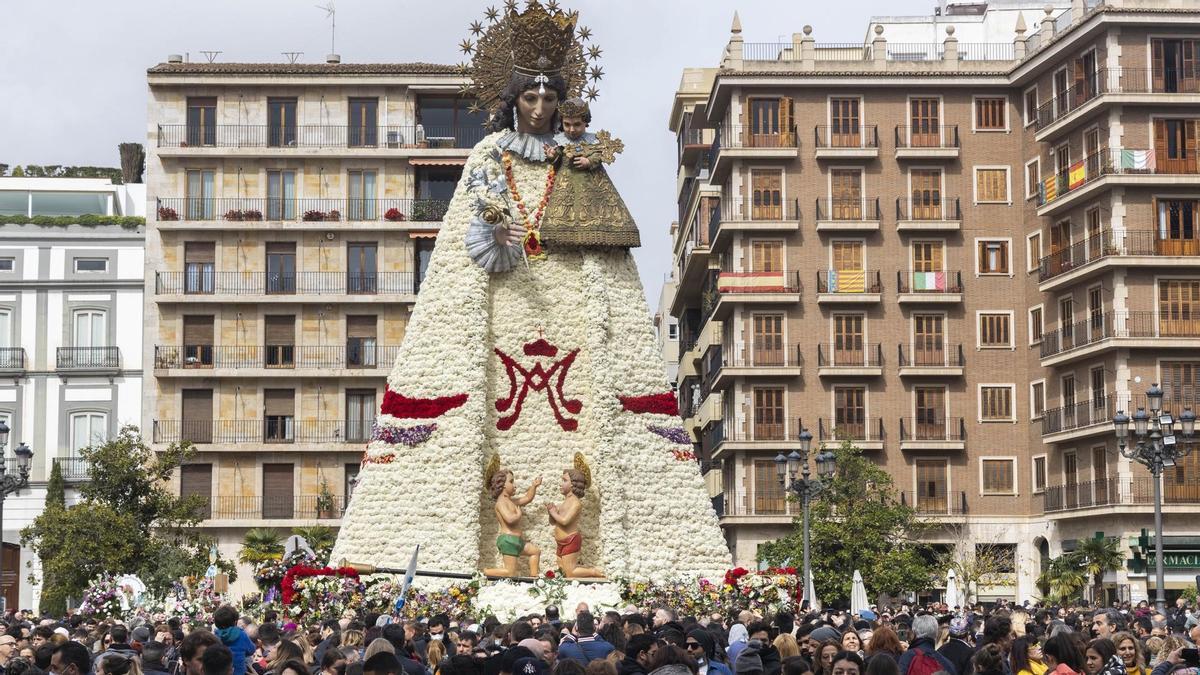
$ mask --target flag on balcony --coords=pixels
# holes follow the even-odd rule
[[[944,291],[946,287],[945,276],[945,272],[913,272],[913,288],[917,291]]]
[[[1045,203],[1053,201],[1057,196],[1057,176],[1050,176],[1043,180],[1043,202]]]
[[[1123,171],[1154,171],[1156,163],[1154,149],[1140,150],[1122,149],[1120,153],[1120,166]]]
[[[772,272],[721,272],[718,278],[718,292],[723,293],[773,293],[786,292],[784,272],[780,271]]]
[[[1068,178],[1068,188],[1072,190],[1080,186],[1086,181],[1087,177],[1086,163],[1081,160],[1071,165],[1069,169]]]
[[[835,293],[861,293],[865,292],[865,270],[829,270],[827,273],[827,284],[828,292]]]

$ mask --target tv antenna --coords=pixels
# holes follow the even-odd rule
[[[299,51],[294,51],[290,52],[281,52],[288,60],[290,64],[295,64],[299,57],[305,52]]]
[[[329,0],[325,5],[315,5],[319,9],[326,11],[326,16],[331,22],[331,47],[330,52],[331,54],[336,53],[335,44],[336,18],[336,11],[333,0]]]
[[[221,51],[201,50],[201,52],[207,59],[209,63],[213,63],[216,57],[223,52]]]

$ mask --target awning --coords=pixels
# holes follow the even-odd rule
[[[444,158],[438,157],[426,158],[414,157],[409,159],[409,163],[414,166],[461,166],[465,165],[466,158],[458,158],[448,157]]]
[[[410,238],[436,238],[438,233],[435,231],[410,231],[409,234]]]

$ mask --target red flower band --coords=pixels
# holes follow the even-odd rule
[[[654,394],[642,396],[618,396],[625,410],[634,413],[648,413],[668,415],[678,415],[678,405],[675,393],[669,391],[659,394]]]
[[[301,565],[296,565],[287,570],[281,583],[282,597],[282,603],[286,606],[291,604],[295,594],[295,579],[319,576],[330,576],[359,578],[358,572],[350,567],[342,567],[336,568],[326,567],[318,568]]]
[[[389,389],[385,393],[381,408],[382,413],[400,418],[423,419],[439,417],[447,412],[464,405],[468,398],[468,394],[461,394],[449,396],[430,398],[410,398]]]

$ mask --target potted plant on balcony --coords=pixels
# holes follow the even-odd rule
[[[255,209],[242,210],[242,218],[246,221],[261,221],[263,217],[262,211]]]
[[[322,221],[326,220],[326,213],[322,211],[313,209],[315,210],[311,210],[305,211],[302,217],[302,220],[310,222],[317,221]]]
[[[229,209],[224,215],[224,219],[228,221],[241,221],[244,219],[244,215],[242,211],[237,209]]]
[[[170,207],[159,207],[158,212],[158,219],[161,221],[177,221],[179,218],[177,211]]]
[[[388,208],[384,215],[385,220],[393,222],[401,222],[406,220],[405,216],[397,207]]]
[[[334,512],[334,496],[330,490],[326,479],[322,476],[316,501],[317,519],[330,519],[335,517]]]

